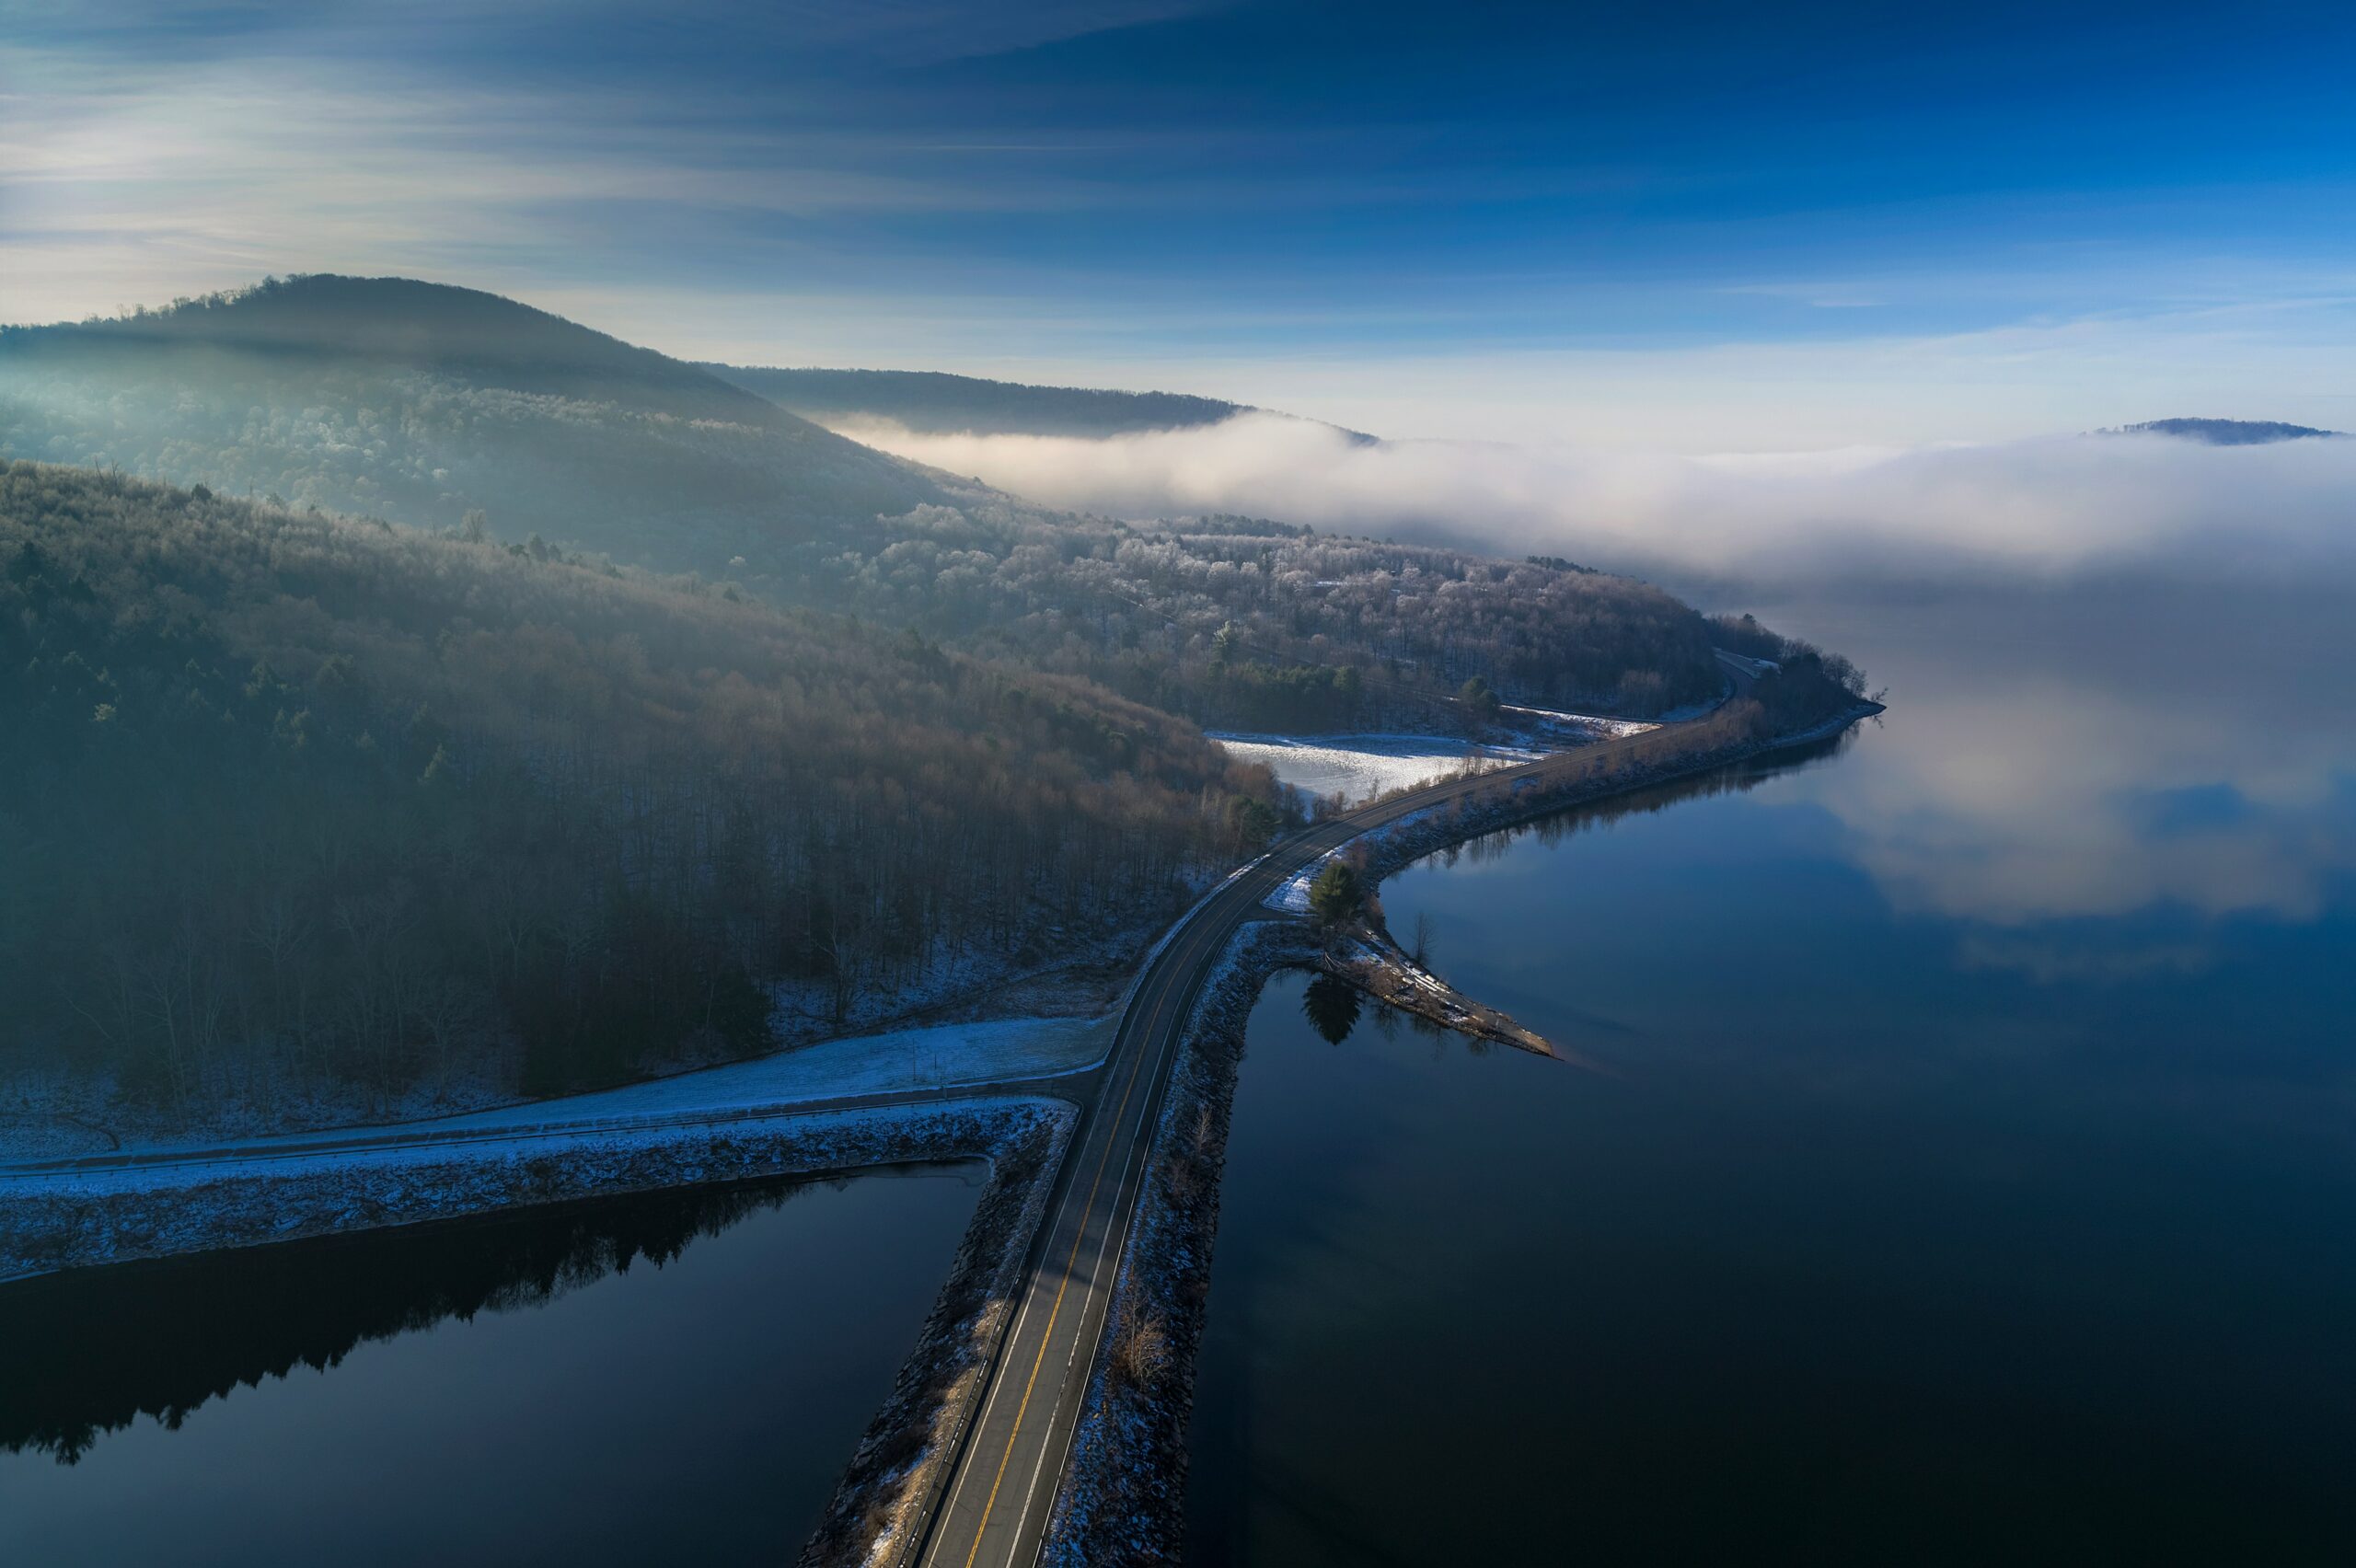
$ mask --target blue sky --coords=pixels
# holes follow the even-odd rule
[[[0,4],[0,316],[54,319],[306,270],[398,272],[496,288],[675,352],[765,362],[892,365],[1213,392],[1394,432],[1733,450],[1989,439],[2188,412],[2356,424],[2355,7],[2308,6],[1454,6],[1124,3],[608,6]]]

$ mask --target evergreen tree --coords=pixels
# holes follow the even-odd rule
[[[1329,859],[1310,885],[1309,897],[1312,914],[1322,925],[1334,926],[1356,918],[1364,911],[1366,897],[1364,886],[1355,869],[1344,859]]]

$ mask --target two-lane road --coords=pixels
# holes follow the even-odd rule
[[[983,1401],[932,1516],[917,1561],[948,1568],[993,1568],[1034,1562],[1039,1552],[1100,1344],[1169,1072],[1199,988],[1242,925],[1269,913],[1263,903],[1276,889],[1334,848],[1369,830],[1506,781],[1541,778],[1626,750],[1642,737],[1628,737],[1396,796],[1328,821],[1280,844],[1192,911],[1148,965],[1132,996],[1098,1091],[1066,1161],[1018,1308]],[[1726,660],[1737,696],[1748,691],[1756,671]]]
[[[1104,1332],[1108,1306],[1171,1067],[1197,993],[1241,926],[1267,914],[1267,895],[1327,853],[1369,830],[1498,784],[1584,767],[1636,744],[1634,736],[1407,792],[1327,821],[1285,841],[1236,875],[1182,920],[1141,974],[1058,1180],[1011,1329],[1001,1345],[979,1413],[965,1434],[947,1482],[926,1521],[918,1560],[964,1568],[1034,1561],[1068,1456],[1080,1404]],[[155,1150],[27,1162],[0,1170],[0,1187],[69,1172],[164,1166],[233,1168],[242,1164],[369,1155],[394,1149],[572,1136],[590,1131],[792,1116],[935,1101],[941,1090],[905,1090],[772,1106],[718,1105],[633,1115],[567,1117],[559,1113],[530,1125],[468,1125],[479,1119],[260,1140],[225,1147]],[[1737,695],[1748,691],[1757,670],[1722,654]],[[1065,1078],[1051,1084],[995,1086],[1067,1094],[1079,1085]],[[972,1084],[953,1090],[958,1099],[991,1090]]]

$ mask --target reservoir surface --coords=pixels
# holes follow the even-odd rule
[[[2247,604],[2154,589],[1788,606],[1768,618],[1852,654],[1890,689],[1891,712],[1840,746],[1488,837],[1387,882],[1388,921],[1404,938],[1424,916],[1439,973],[1578,1054],[1571,1066],[1431,1034],[1298,974],[1273,981],[1252,1017],[1233,1120],[1192,1436],[1187,1558],[1192,1563],[1723,1562],[2335,1562],[2356,1560],[2356,707],[2345,672],[2349,604],[2288,592]]]
[[[979,1165],[907,1168],[830,1182],[780,1183],[612,1199],[555,1210],[36,1279],[0,1290],[0,1562],[32,1564],[318,1565],[791,1562],[917,1338],[986,1178]]]

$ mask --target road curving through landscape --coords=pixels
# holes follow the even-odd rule
[[[1656,748],[1669,725],[1520,765],[1419,787],[1337,815],[1283,840],[1195,905],[1157,948],[1133,988],[1106,1062],[1091,1076],[958,1087],[952,1098],[1047,1092],[1081,1102],[1081,1122],[1049,1198],[1047,1222],[1032,1242],[1013,1323],[999,1346],[978,1412],[964,1430],[938,1496],[911,1537],[915,1562],[964,1568],[1034,1562],[1045,1535],[1099,1351],[1170,1074],[1202,986],[1248,921],[1284,917],[1267,903],[1280,887],[1353,839],[1426,811],[1593,769],[1597,763]],[[0,1184],[69,1172],[166,1167],[222,1169],[409,1149],[549,1137],[592,1130],[800,1117],[857,1108],[941,1102],[939,1090],[907,1090],[778,1105],[587,1118],[555,1114],[528,1127],[470,1128],[426,1124],[200,1147],[117,1153],[26,1162],[0,1170]],[[1759,672],[1724,654],[1733,696],[1746,694]]]
[[[969,1427],[913,1561],[943,1568],[999,1568],[1035,1562],[1045,1535],[1100,1348],[1164,1090],[1197,995],[1239,931],[1250,920],[1277,917],[1265,902],[1279,887],[1352,839],[1435,807],[1555,776],[1658,744],[1659,731],[1591,744],[1530,763],[1414,789],[1324,821],[1278,844],[1192,910],[1149,961],[1132,994],[1115,1042],[1050,1201],[1048,1224],[1036,1240],[1017,1317],[1001,1347],[979,1414]],[[1736,698],[1747,694],[1758,673],[1750,663],[1721,654]]]

